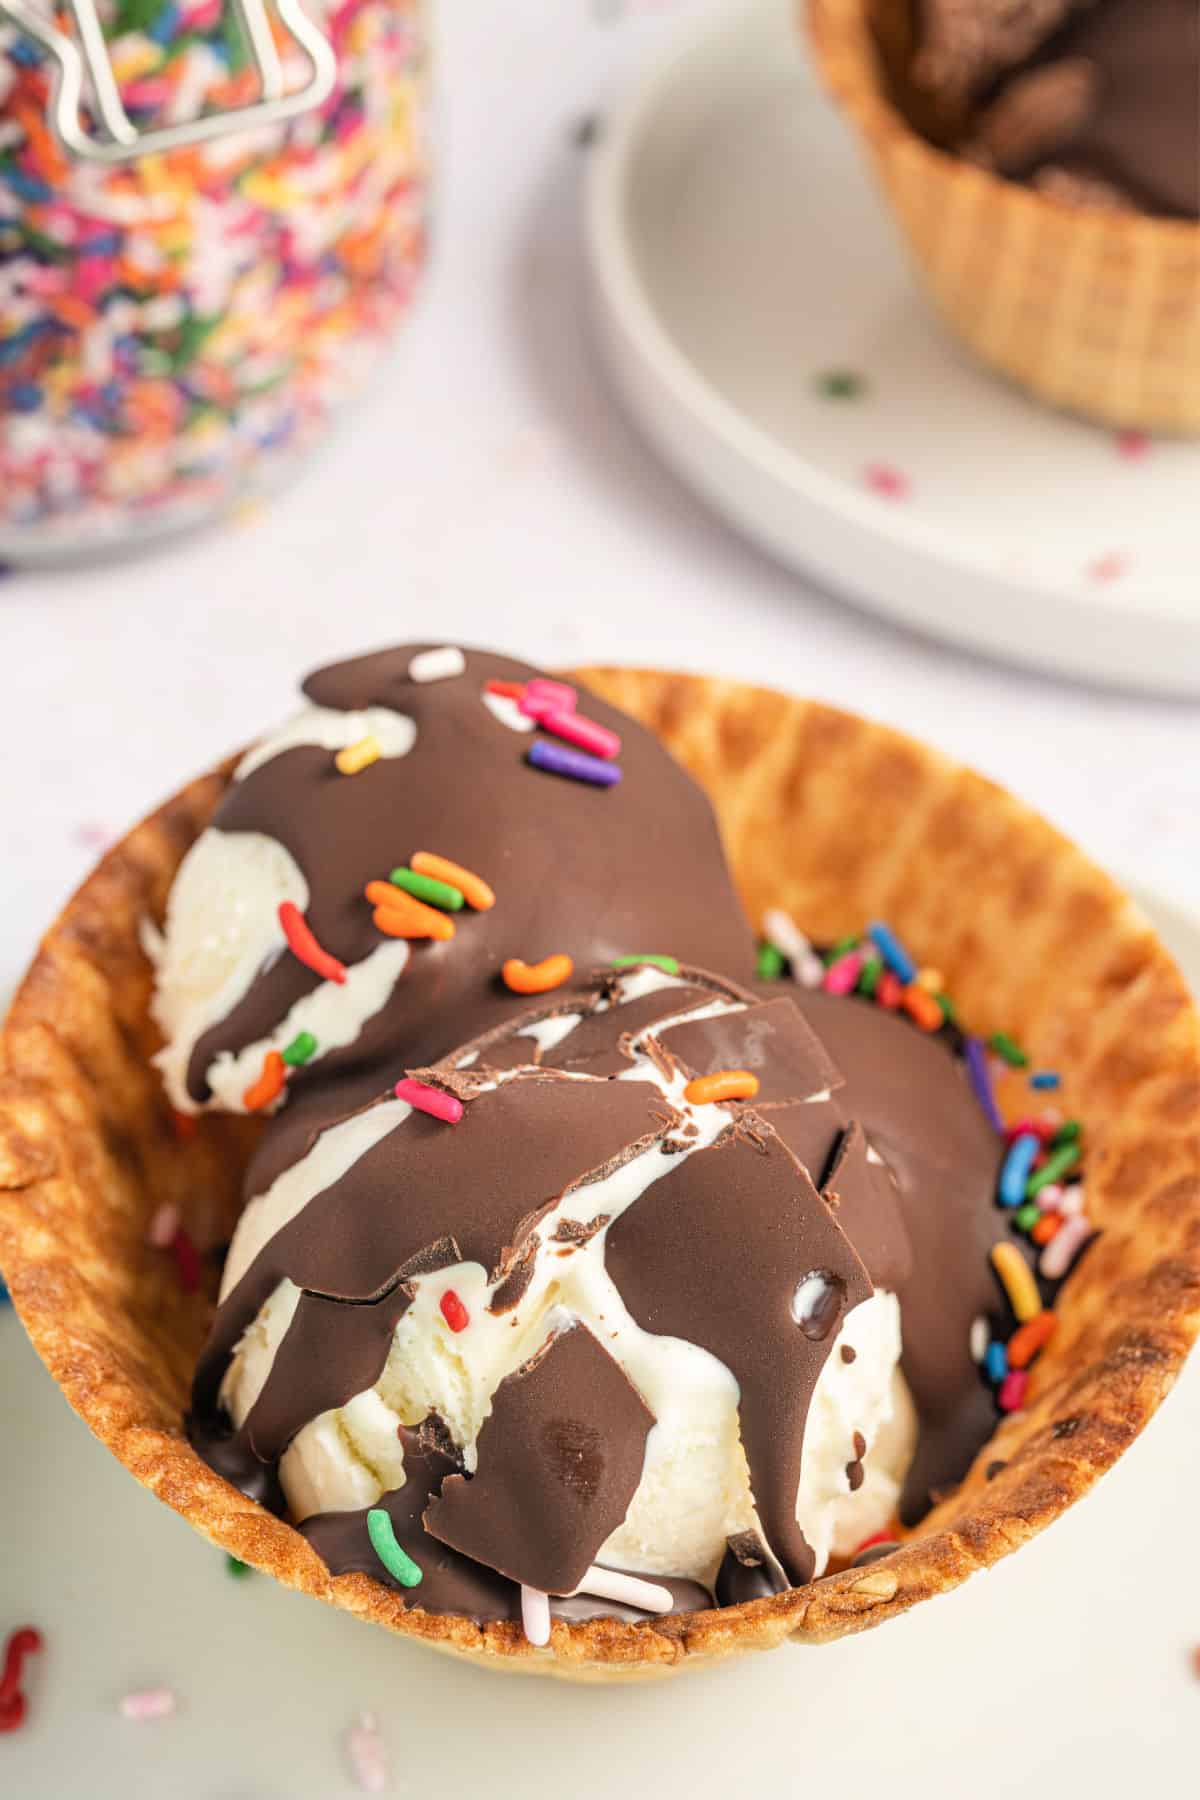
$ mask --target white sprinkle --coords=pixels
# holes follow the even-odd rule
[[[673,1609],[674,1599],[669,1589],[622,1572],[610,1570],[593,1565],[586,1573],[576,1592],[614,1601],[656,1614],[667,1614]]]
[[[1040,1191],[1037,1202],[1043,1211],[1050,1211],[1059,1210],[1063,1196],[1064,1190],[1061,1184],[1051,1183]]]
[[[517,701],[510,696],[493,693],[485,689],[482,694],[483,703],[499,722],[512,730],[527,733],[536,729],[536,721],[521,712]]]
[[[1066,1218],[1076,1217],[1085,1211],[1085,1190],[1083,1184],[1079,1183],[1063,1188],[1055,1208]]]
[[[180,1228],[181,1221],[178,1208],[169,1202],[164,1202],[158,1207],[149,1224],[146,1241],[152,1248],[165,1249],[170,1246]]]
[[[172,1690],[164,1686],[146,1690],[132,1692],[123,1696],[119,1703],[119,1711],[124,1718],[138,1722],[154,1721],[172,1717],[176,1710],[176,1697]]]
[[[1081,1213],[1068,1218],[1043,1251],[1039,1263],[1039,1271],[1046,1279],[1056,1280],[1065,1276],[1075,1256],[1092,1233],[1091,1222]]]
[[[361,1791],[373,1794],[384,1793],[389,1785],[389,1772],[385,1748],[374,1713],[362,1712],[345,1733],[346,1751],[353,1773]]]
[[[824,966],[811,943],[788,914],[779,909],[769,909],[763,917],[763,930],[768,942],[789,961],[794,979],[807,988],[819,988],[824,978]]]
[[[969,1335],[969,1348],[972,1359],[977,1363],[983,1363],[990,1341],[990,1331],[987,1319],[979,1315],[972,1322]]]
[[[551,1631],[551,1618],[548,1595],[542,1591],[523,1585],[521,1591],[522,1620],[525,1636],[531,1645],[542,1647],[549,1643]]]
[[[466,663],[462,651],[456,647],[448,646],[420,653],[410,661],[408,672],[410,680],[420,683],[428,683],[457,677],[465,673]]]

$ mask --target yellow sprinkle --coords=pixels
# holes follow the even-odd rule
[[[1018,1248],[1011,1242],[1002,1241],[996,1244],[991,1251],[991,1260],[1004,1288],[1018,1322],[1024,1324],[1036,1316],[1042,1309],[1042,1303],[1033,1274]]]
[[[335,763],[339,772],[344,775],[353,775],[362,771],[381,758],[382,750],[376,738],[369,734],[340,751],[335,758]]]
[[[915,979],[916,985],[925,991],[936,994],[943,992],[945,988],[945,982],[941,971],[933,968],[923,968],[918,973]]]

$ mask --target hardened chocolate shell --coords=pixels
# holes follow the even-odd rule
[[[769,1599],[646,1623],[555,1621],[549,1649],[529,1647],[518,1625],[427,1615],[363,1574],[333,1578],[303,1538],[215,1475],[190,1448],[182,1425],[192,1371],[210,1319],[219,1268],[210,1256],[201,1292],[183,1296],[170,1255],[146,1246],[146,1228],[160,1203],[173,1202],[198,1245],[223,1244],[236,1218],[241,1170],[258,1128],[253,1121],[212,1116],[179,1138],[149,1060],[157,1041],[148,1013],[152,972],[140,944],[145,920],[161,920],[172,876],[230,778],[229,766],[191,784],[110,852],[47,933],[0,1036],[0,1265],[26,1329],[74,1409],[132,1473],[221,1548],[302,1590],[400,1633],[487,1665],[592,1680],[665,1674],[789,1639],[819,1644],[880,1623],[994,1563],[1060,1516],[1134,1440],[1171,1385],[1200,1326],[1200,1024],[1178,970],[1137,907],[1060,834],[1014,797],[915,741],[846,713],[743,685],[649,671],[586,669],[576,678],[653,727],[711,794],[749,914],[783,905],[816,937],[831,938],[885,915],[923,961],[936,963],[972,1030],[1016,1033],[1039,1064],[1062,1071],[1061,1105],[1086,1123],[1088,1211],[1103,1233],[1063,1290],[1058,1335],[1034,1368],[1026,1409],[1003,1422],[964,1481],[889,1558]]]

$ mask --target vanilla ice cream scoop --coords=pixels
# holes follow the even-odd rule
[[[483,1617],[521,1616],[522,1597],[618,1591],[633,1608],[654,1612],[803,1583],[893,1518],[915,1441],[915,1418],[901,1372],[901,1308],[877,1272],[903,1283],[912,1258],[893,1175],[863,1129],[839,1104],[840,1074],[790,998],[767,999],[664,957],[556,991],[376,1102],[326,1125],[249,1201],[228,1256],[217,1318],[197,1375],[193,1439],[219,1470],[293,1515],[335,1572],[368,1569],[415,1605]],[[820,1156],[801,1163],[770,1122],[800,1109]]]

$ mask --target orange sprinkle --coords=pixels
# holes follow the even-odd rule
[[[1025,1368],[1049,1342],[1057,1327],[1057,1316],[1046,1309],[1018,1328],[1009,1341],[1007,1347],[1008,1364],[1012,1368]]]
[[[747,1070],[724,1070],[691,1080],[684,1089],[684,1097],[690,1104],[698,1105],[730,1100],[752,1099],[758,1094],[760,1084],[757,1076]]]
[[[556,954],[530,966],[519,959],[509,959],[502,965],[502,979],[511,991],[521,994],[540,994],[560,986],[570,978],[574,967],[572,958],[565,954]],[[421,869],[420,873],[433,873],[428,869]]]
[[[524,684],[498,679],[489,679],[485,684],[486,690],[492,694],[516,700],[520,700],[524,694]]]
[[[455,936],[455,925],[447,915],[416,900],[388,882],[375,880],[367,885],[364,896],[375,906],[374,925],[387,936],[415,939],[423,937],[447,942]]]
[[[248,1112],[260,1111],[271,1105],[283,1091],[286,1079],[286,1072],[282,1054],[273,1050],[266,1053],[261,1076],[243,1093],[243,1104]]]
[[[903,1007],[923,1031],[932,1032],[939,1030],[944,1022],[942,1010],[933,995],[917,983],[913,983],[904,988],[902,999]]]
[[[1030,1233],[1031,1240],[1040,1247],[1047,1245],[1057,1233],[1064,1222],[1061,1214],[1050,1210],[1044,1214],[1033,1227]]]
[[[410,858],[410,866],[414,872],[446,883],[460,890],[469,908],[481,911],[489,910],[495,903],[496,896],[491,888],[480,876],[448,859],[423,851],[419,851]]]

